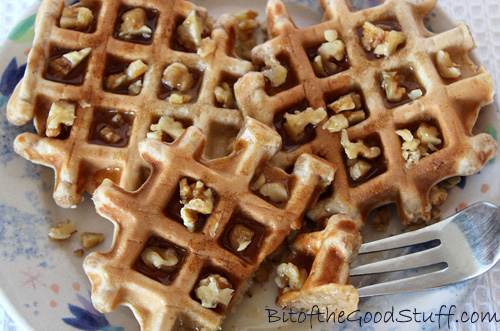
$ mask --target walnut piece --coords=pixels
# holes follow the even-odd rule
[[[360,93],[353,92],[346,95],[342,96],[338,99],[327,106],[330,109],[336,114],[338,114],[344,111],[349,110],[357,110],[361,109],[362,105]]]
[[[369,22],[365,22],[363,26],[363,35],[361,41],[363,48],[368,52],[374,51],[374,54],[378,55],[382,55],[388,57],[395,53],[399,45],[405,42],[406,38],[404,32],[391,30],[392,31],[387,31]]]
[[[176,121],[171,117],[167,115],[163,115],[159,120],[157,124],[153,124],[149,127],[151,131],[147,133],[147,138],[151,138],[161,140],[163,140],[163,136],[164,134],[168,135],[171,139],[175,140],[182,135],[185,130],[181,122]]]
[[[406,88],[399,86],[400,76],[395,71],[390,72],[382,71],[382,88],[384,89],[387,99],[392,102],[397,102],[401,101],[403,97],[406,92]]]
[[[88,8],[78,5],[73,5],[63,9],[62,15],[59,22],[61,28],[65,29],[69,29],[79,31],[83,31],[88,30],[94,18],[92,11]]]
[[[457,64],[456,64],[452,61],[450,55],[446,52],[441,50],[439,51],[438,51],[436,55],[436,59],[438,70],[440,74],[443,78],[458,78],[461,76],[461,72]]]
[[[209,23],[206,18],[202,18],[198,12],[192,9],[189,13],[183,23],[178,27],[176,32],[178,41],[183,46],[189,51],[193,52],[197,51],[198,47],[201,45],[203,36],[209,33],[210,31]]]
[[[214,94],[216,99],[218,103],[222,104],[224,108],[232,108],[232,109],[236,108],[236,102],[231,88],[227,82],[222,82],[222,84],[214,89]]]
[[[68,102],[64,100],[60,100],[53,103],[49,112],[47,120],[46,129],[46,133],[47,137],[57,137],[61,132],[61,125],[65,125],[71,127],[74,123],[75,118],[76,104]]]
[[[108,143],[113,144],[111,143],[116,143],[120,141],[121,137],[118,133],[116,133],[114,128],[109,125],[104,126],[99,132],[100,137],[103,139]]]
[[[129,65],[124,71],[124,72],[111,75],[106,78],[105,85],[108,90],[113,91],[117,90],[117,89],[128,85],[128,91],[130,95],[138,95],[142,89],[142,80],[139,78],[143,75],[149,70],[149,66],[140,60],[136,60]]]
[[[81,236],[81,244],[83,248],[88,249],[94,247],[103,242],[105,238],[103,233],[99,233],[83,232]]]
[[[386,231],[389,223],[390,219],[392,216],[391,209],[386,206],[384,206],[377,209],[377,212],[374,217],[372,222],[371,223],[371,227],[377,231],[382,232]]]
[[[345,45],[342,40],[338,39],[338,32],[335,30],[325,30],[324,35],[326,42],[322,43],[318,49],[318,55],[314,58],[313,63],[313,68],[317,76],[326,76],[329,74],[335,73],[338,69],[338,65],[331,60],[339,61],[337,62],[343,61],[346,55]]]
[[[270,199],[274,203],[278,204],[286,202],[288,199],[288,191],[285,184],[281,182],[269,182],[263,184],[258,191],[261,195]]]
[[[297,142],[304,138],[305,131],[305,127],[310,124],[313,125],[317,125],[326,118],[327,112],[321,107],[315,110],[309,106],[305,111],[295,111],[294,114],[286,113],[284,117],[286,121],[283,126],[288,136],[295,142]]]
[[[69,238],[73,234],[77,232],[72,221],[68,219],[67,222],[64,222],[58,223],[57,227],[54,227],[50,228],[48,236],[49,236],[49,239],[54,240],[65,240]]]
[[[436,146],[441,143],[441,139],[438,137],[439,133],[436,127],[430,126],[425,123],[421,123],[416,132],[416,137],[407,129],[397,130],[396,133],[403,139],[402,150],[402,154],[407,163],[407,167],[414,167],[422,157],[424,157],[437,150]]]
[[[236,48],[236,54],[241,58],[247,60],[251,60],[251,49],[257,45],[257,38],[255,34],[256,30],[260,27],[260,25],[255,18],[259,15],[257,12],[250,10],[240,10],[231,14],[237,19],[238,23],[238,42]]]
[[[349,123],[346,117],[342,114],[338,114],[332,116],[323,124],[322,129],[328,130],[330,133],[339,132],[349,127]]]
[[[223,305],[227,307],[233,295],[234,291],[230,282],[225,278],[216,274],[212,274],[201,280],[195,290],[195,294],[197,298],[201,300],[202,306],[206,308],[215,308],[219,304]]]
[[[50,61],[48,65],[51,70],[53,75],[59,78],[64,78],[88,57],[92,50],[92,48],[86,48],[79,51],[75,51],[67,53],[62,56]]]
[[[181,202],[184,205],[181,209],[181,217],[183,220],[184,224],[190,232],[194,232],[196,224],[198,218],[198,214],[208,215],[212,213],[214,208],[215,198],[213,191],[209,188],[206,188],[204,184],[200,181],[195,181],[197,182],[190,185],[185,177],[179,181]]]
[[[432,206],[438,206],[442,204],[446,199],[448,195],[446,190],[438,185],[432,187],[429,193],[429,200]]]
[[[146,39],[150,39],[152,34],[152,30],[147,24],[147,15],[145,10],[141,8],[135,8],[126,12],[121,16],[122,22],[120,26],[119,33],[119,37],[125,39],[132,39],[136,37],[142,37]]]
[[[144,249],[141,253],[141,259],[146,265],[148,267],[153,270],[157,269],[160,270],[170,270],[178,264],[179,260],[175,249],[171,247],[167,248],[163,248],[155,246],[151,246]]]
[[[356,159],[359,155],[367,159],[373,159],[377,157],[381,154],[381,149],[378,147],[370,147],[364,142],[359,140],[354,143],[350,141],[346,130],[343,130],[341,136],[341,143],[348,158],[349,159]]]
[[[357,159],[357,158],[352,160],[348,160],[349,173],[352,179],[356,180],[360,180],[362,178],[366,176],[372,167],[372,165],[368,162],[362,159]]]
[[[195,84],[195,79],[193,75],[189,71],[188,67],[181,63],[176,62],[171,64],[164,70],[163,75],[162,82],[169,87],[177,90],[181,92],[184,92],[192,88]]]
[[[229,239],[231,247],[235,250],[239,252],[245,250],[250,244],[256,232],[242,224],[236,224],[231,230],[229,234]]]
[[[268,79],[273,87],[277,87],[285,83],[287,78],[288,71],[277,59],[274,54],[272,55],[265,60],[265,64],[268,68],[263,71],[263,75]]]
[[[327,107],[332,110],[335,114],[328,119],[323,125],[322,128],[332,133],[341,131],[356,123],[363,121],[366,117],[364,110],[361,109],[362,105],[360,93],[352,92],[341,97],[328,105]]]
[[[306,269],[300,269],[292,263],[281,263],[277,269],[277,275],[275,279],[277,286],[281,289],[283,289],[283,293],[288,293],[286,292],[300,290],[306,281],[308,276]]]

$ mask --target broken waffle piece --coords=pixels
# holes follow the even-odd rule
[[[209,161],[201,157],[206,138],[201,130],[191,125],[173,144],[167,144],[155,139],[147,139],[139,144],[141,155],[152,167],[150,177],[139,190],[127,191],[106,179],[96,190],[93,197],[98,213],[110,219],[117,228],[111,249],[106,253],[90,253],[85,260],[84,268],[92,284],[92,298],[95,308],[102,312],[114,310],[118,305],[127,305],[131,307],[143,329],[173,330],[189,316],[189,325],[202,326],[210,330],[217,330],[226,315],[244,295],[252,276],[262,262],[281,245],[289,233],[300,228],[305,210],[314,204],[318,197],[333,180],[334,168],[319,158],[306,154],[298,158],[291,174],[267,165],[268,161],[281,147],[281,137],[272,129],[249,117],[234,142],[234,151],[227,157]],[[277,178],[287,183],[289,191],[287,200],[277,207],[250,190],[251,182],[262,172],[273,181]],[[189,213],[207,213],[206,217],[195,217],[194,232],[188,231],[181,216],[183,207]]]
[[[331,217],[328,221],[325,229],[317,232],[300,234],[294,239],[290,252],[283,263],[278,266],[276,281],[279,288],[279,304],[296,312],[311,311],[315,305],[320,311],[337,314],[342,311],[347,315],[357,310],[358,300],[358,294],[355,288],[349,284],[349,265],[356,257],[361,244],[361,236],[357,230],[356,225],[348,216],[339,214]],[[312,261],[310,270],[299,266]]]

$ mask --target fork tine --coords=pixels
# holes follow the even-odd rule
[[[408,232],[404,234],[391,237],[363,244],[362,244],[358,254],[362,254],[375,252],[399,248],[420,244],[434,240],[438,238],[435,233],[436,231],[430,231],[425,228],[411,232]]]
[[[350,276],[356,276],[387,272],[399,271],[409,269],[422,267],[444,262],[444,257],[442,256],[440,246],[438,246],[422,251],[408,254],[363,265],[350,269]]]
[[[450,273],[448,268],[444,268],[444,269],[426,274],[406,278],[392,281],[365,286],[357,289],[360,297],[366,297],[379,295],[399,293],[413,291],[438,287],[446,285],[453,281],[448,277]]]

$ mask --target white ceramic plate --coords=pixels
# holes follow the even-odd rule
[[[6,104],[16,84],[23,74],[28,52],[31,46],[36,8],[28,9],[25,17],[11,33],[0,51],[0,106],[2,110],[0,121],[0,210],[0,241],[2,245],[0,257],[0,301],[17,323],[27,329],[50,330],[135,330],[140,329],[129,309],[123,307],[110,314],[103,315],[93,309],[90,299],[90,284],[82,268],[83,259],[72,252],[81,247],[78,235],[65,242],[52,242],[47,238],[48,228],[69,218],[74,221],[80,233],[87,231],[106,233],[106,241],[94,250],[106,251],[110,247],[112,238],[112,224],[98,216],[89,197],[76,209],[61,209],[52,200],[53,171],[26,161],[14,153],[12,146],[15,136],[22,132],[35,130],[31,125],[19,128],[9,124],[4,116]],[[361,300],[359,312],[352,322],[328,324],[324,323],[310,323],[309,316],[301,323],[284,322],[282,318],[297,320],[298,316],[292,317],[274,304],[277,293],[272,280],[266,284],[255,285],[251,292],[253,296],[244,300],[223,324],[223,329],[250,330],[275,329],[279,327],[289,330],[311,328],[320,330],[336,328],[355,329],[362,327],[382,329],[438,328],[438,321],[436,317],[424,323],[417,323],[413,312],[437,313],[444,304],[448,309],[455,304],[458,312],[460,304],[473,287],[475,281],[462,283],[434,290]],[[491,180],[499,171],[499,162],[490,162],[480,174],[468,178],[458,187],[452,190],[450,197],[442,209],[444,215],[450,215],[464,206],[479,201],[488,201],[500,204],[500,187],[491,184]],[[260,13],[259,18],[264,19],[265,0],[256,0],[249,2],[242,0],[200,0],[196,2],[208,8],[213,16],[245,8],[254,9]],[[320,22],[321,14],[316,0],[289,0],[289,9],[298,26],[303,27]],[[498,117],[494,107],[484,108],[477,126],[477,131],[485,131],[495,136],[499,126]],[[436,32],[454,27],[453,21],[438,7],[425,21]],[[353,2],[357,8],[375,4],[377,0],[358,0]],[[266,309],[276,309],[277,313],[270,319]],[[378,321],[378,316],[388,317],[389,322]],[[439,322],[447,323],[444,318]]]

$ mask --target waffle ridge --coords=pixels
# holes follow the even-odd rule
[[[356,221],[359,228],[363,227],[370,211],[385,204],[396,203],[401,220],[406,224],[430,219],[429,191],[440,181],[453,176],[464,176],[476,173],[496,154],[497,144],[489,134],[472,134],[480,108],[493,102],[494,91],[491,77],[483,67],[477,68],[467,55],[476,47],[467,26],[461,22],[451,30],[438,34],[429,31],[424,25],[423,19],[435,6],[437,0],[387,0],[378,6],[356,11],[347,0],[320,0],[324,13],[324,18],[321,24],[300,29],[295,26],[284,4],[279,0],[269,0],[267,8],[269,40],[253,49],[252,58],[257,67],[272,55],[287,59],[290,77],[295,76],[295,85],[271,95],[266,92],[266,79],[261,71],[245,74],[235,86],[236,98],[245,115],[255,118],[274,128],[279,114],[305,103],[314,109],[325,106],[331,96],[339,97],[351,92],[360,92],[368,114],[365,120],[346,129],[350,141],[375,139],[381,148],[386,170],[361,183],[351,184],[339,133],[331,133],[321,128],[322,122],[314,128],[315,138],[293,149],[279,151],[270,163],[285,170],[302,153],[306,152],[321,156],[336,166],[337,172],[329,196],[321,200],[307,215],[314,221],[338,213],[346,213]],[[364,22],[377,22],[395,20],[406,35],[405,44],[388,58],[369,59],[362,47],[358,33]],[[394,131],[428,121],[436,123],[444,142],[439,150],[420,159],[415,168],[406,167],[401,151],[401,140]],[[321,79],[315,74],[307,53],[308,48],[324,42],[324,32],[334,28],[345,45],[349,67],[345,70]],[[385,104],[380,81],[381,71],[412,70],[425,91],[423,96],[411,102],[390,108]],[[439,49],[447,51],[460,60],[462,78],[451,81],[443,79],[437,70],[434,58]]]

